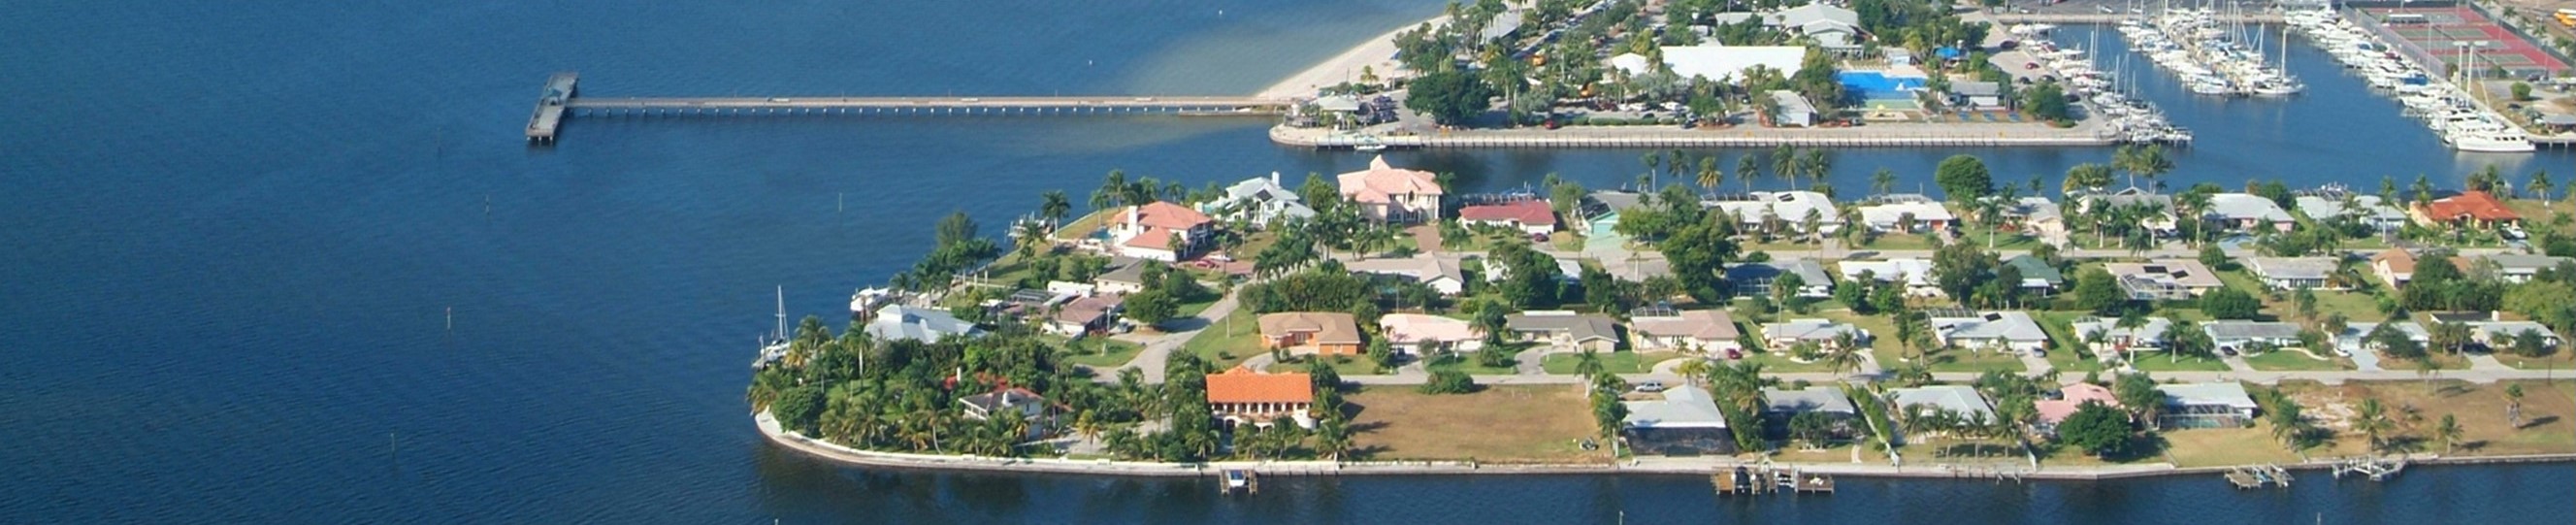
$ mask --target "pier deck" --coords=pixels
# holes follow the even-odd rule
[[[528,140],[536,142],[553,142],[569,105],[576,93],[577,73],[565,72],[551,75],[525,129]]]

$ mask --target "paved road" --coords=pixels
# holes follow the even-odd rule
[[[1146,382],[1157,384],[1164,382],[1166,363],[1171,352],[1178,349],[1200,331],[1211,328],[1224,329],[1220,324],[1237,306],[1236,295],[1229,293],[1212,304],[1197,317],[1208,321],[1193,329],[1167,333],[1151,337],[1143,342],[1143,349],[1125,365],[1120,367],[1097,367],[1092,369],[1094,380],[1104,382],[1115,382],[1119,368],[1139,368],[1143,374]],[[1236,327],[1240,329],[1252,329],[1249,327]],[[1266,354],[1257,358],[1267,359]]]

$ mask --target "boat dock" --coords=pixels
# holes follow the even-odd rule
[[[1832,494],[1835,489],[1835,480],[1828,475],[1806,473],[1801,471],[1763,466],[1740,466],[1730,469],[1721,469],[1710,477],[1715,494],[1720,496],[1773,494],[1785,492],[1795,494],[1803,493]]]
[[[570,72],[563,72],[552,75],[546,84],[543,92],[533,111],[526,128],[526,137],[530,142],[551,143],[555,138],[568,108],[568,103],[575,97],[578,74]]]
[[[2341,461],[2335,464],[2332,471],[2334,477],[2341,478],[2348,474],[2364,476],[2373,481],[2384,481],[2402,471],[2408,465],[2403,457],[2392,458],[2360,457]]]
[[[2222,476],[2232,485],[2239,489],[2252,489],[2270,487],[2287,488],[2293,479],[2286,470],[2276,465],[2259,465],[2261,466],[2237,467],[2231,469]]]
[[[1220,494],[1232,495],[1237,493],[1248,494],[1254,494],[1258,492],[1258,474],[1250,469],[1228,469],[1221,472],[1219,487]]]

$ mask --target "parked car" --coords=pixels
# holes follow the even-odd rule
[[[1667,388],[1662,382],[1653,380],[1638,382],[1633,389],[1638,392],[1650,393],[1663,391]]]

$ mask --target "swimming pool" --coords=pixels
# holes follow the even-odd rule
[[[1914,97],[1912,91],[1922,89],[1926,79],[1913,77],[1889,77],[1879,71],[1846,71],[1838,74],[1838,82],[1846,87],[1846,91],[1855,93],[1864,100],[1909,99]]]

